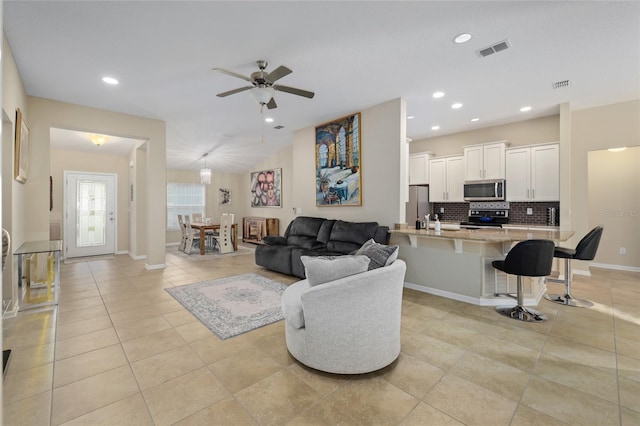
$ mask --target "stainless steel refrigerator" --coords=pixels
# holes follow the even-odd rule
[[[409,200],[406,204],[406,222],[409,224],[414,224],[417,217],[424,221],[424,216],[431,213],[429,201],[429,187],[420,185],[409,185]]]

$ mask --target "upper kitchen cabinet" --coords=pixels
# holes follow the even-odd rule
[[[429,161],[434,155],[430,152],[422,152],[409,155],[409,185],[429,184]]]
[[[556,143],[506,149],[506,201],[559,201],[559,144]]]
[[[461,155],[454,156],[434,158],[429,161],[429,202],[464,202],[463,185],[464,187],[464,157]]]
[[[505,150],[507,145],[506,141],[500,141],[491,143],[464,147],[465,179],[467,181],[495,179],[505,179]]]

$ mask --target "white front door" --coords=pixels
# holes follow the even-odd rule
[[[65,209],[64,234],[65,258],[111,254],[115,253],[116,222],[116,174],[70,172],[64,171],[64,205]]]

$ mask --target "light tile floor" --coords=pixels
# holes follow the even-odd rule
[[[4,320],[4,347],[14,350],[4,381],[3,421],[5,425],[334,425],[640,425],[640,274],[592,268],[592,277],[575,276],[574,293],[597,302],[594,309],[581,309],[559,306],[543,300],[538,307],[551,318],[544,324],[525,324],[499,316],[492,308],[475,306],[405,289],[403,313],[402,352],[397,362],[379,372],[358,376],[340,376],[321,373],[301,366],[286,351],[282,321],[221,342],[165,292],[164,288],[253,271],[289,285],[295,279],[255,267],[252,254],[205,261],[191,261],[168,254],[166,270],[145,271],[144,262],[131,260],[128,256],[63,265],[60,303],[57,310],[23,311],[15,319]]]

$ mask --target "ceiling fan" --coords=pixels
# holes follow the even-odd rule
[[[240,92],[249,90],[253,97],[261,106],[266,105],[269,110],[278,107],[273,97],[276,91],[280,91],[308,98],[314,98],[314,92],[277,84],[273,84],[293,71],[282,65],[269,73],[265,71],[268,65],[267,61],[258,59],[257,63],[259,71],[253,72],[249,77],[227,70],[220,68],[211,69],[249,82],[251,85],[216,94],[219,97],[225,97]]]

